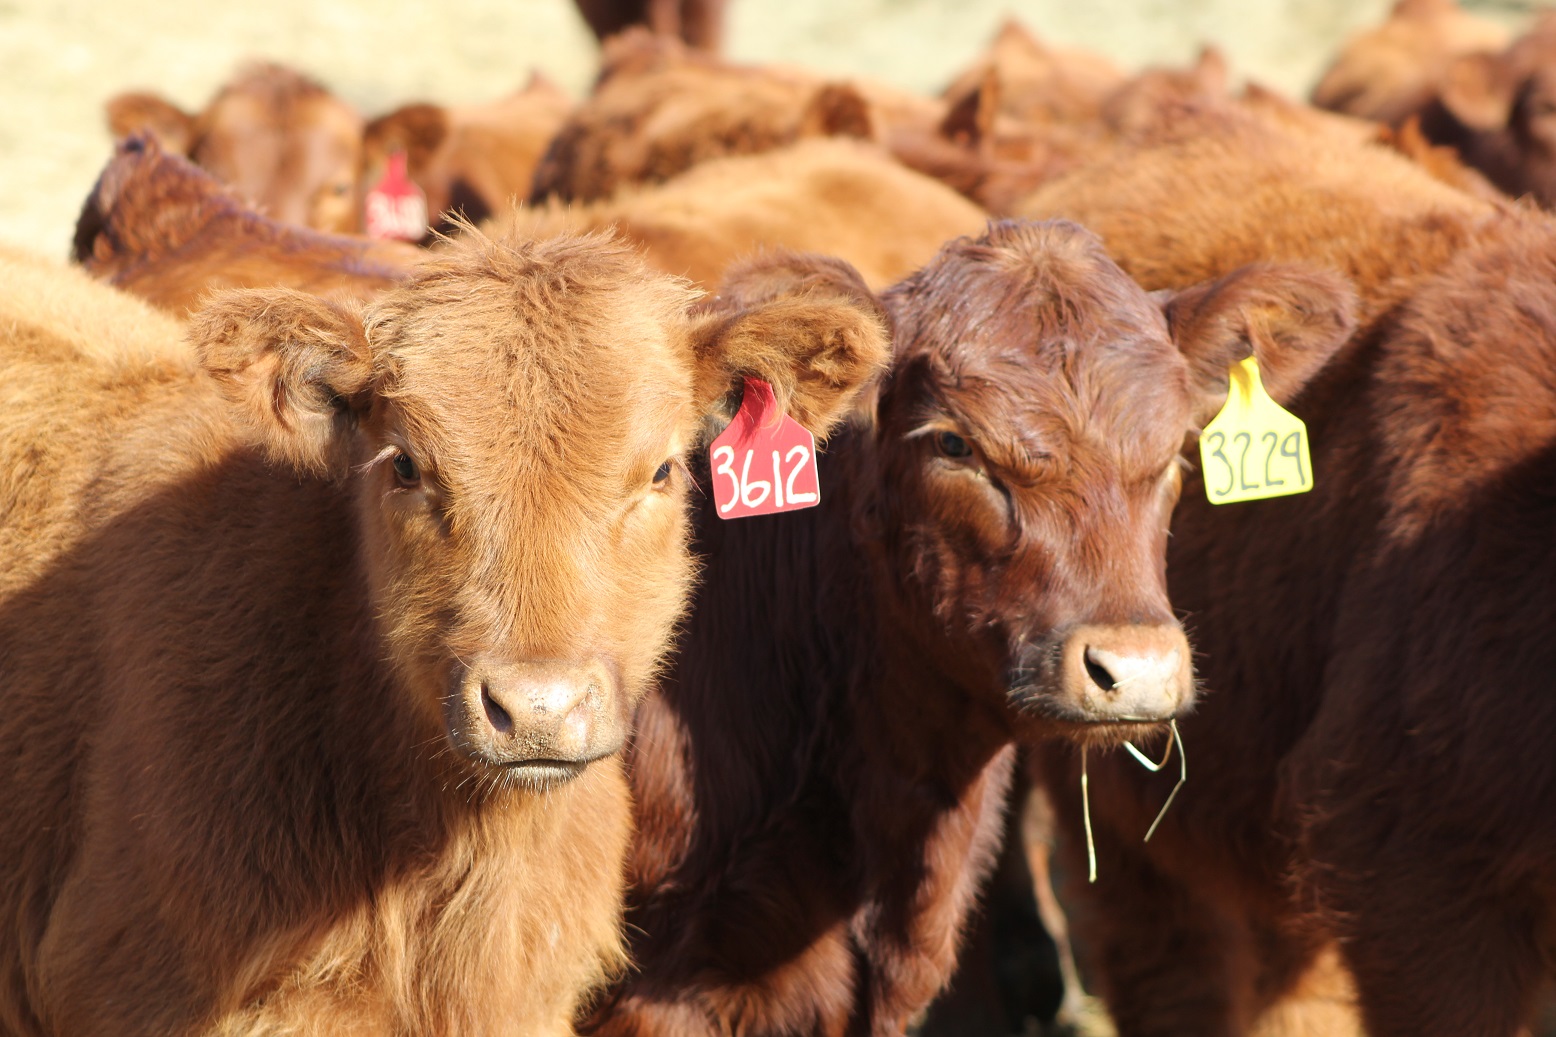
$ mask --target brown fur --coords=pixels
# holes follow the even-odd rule
[[[1286,371],[1308,367],[1347,335],[1351,297],[1337,279],[1301,268],[1252,268],[1173,300],[1151,299],[1106,259],[1092,236],[1073,224],[997,223],[979,240],[960,239],[882,297],[895,337],[893,370],[821,459],[822,504],[779,521],[720,522],[705,501],[696,534],[707,572],[671,674],[643,705],[629,758],[639,814],[628,923],[638,968],[621,980],[587,1026],[596,1034],[899,1034],[949,977],[964,924],[996,849],[1015,738],[1063,734],[1109,741],[1147,725],[1096,725],[1056,671],[1060,645],[1103,622],[1131,632],[1178,631],[1162,587],[1165,523],[1177,492],[1179,447],[1186,432],[1221,404],[1196,368],[1220,369],[1251,349]],[[822,297],[868,298],[859,280],[804,267],[794,280]],[[782,286],[782,279],[737,276],[725,305],[750,304]],[[937,432],[962,434],[974,453],[948,457]]]
[[[1121,1034],[1239,1035],[1271,1013],[1292,1027],[1306,1012],[1346,1014],[1345,981],[1312,982],[1337,938],[1369,1034],[1513,1034],[1526,1022],[1552,946],[1556,788],[1549,750],[1552,599],[1550,473],[1556,450],[1556,226],[1526,211],[1500,209],[1452,192],[1384,151],[1316,151],[1311,137],[1246,122],[1186,128],[1181,137],[1043,189],[1028,210],[1083,218],[1100,229],[1113,255],[1151,287],[1171,288],[1253,259],[1313,258],[1353,274],[1363,297],[1362,320],[1354,338],[1292,406],[1311,430],[1316,489],[1303,497],[1216,509],[1205,502],[1197,475],[1187,486],[1168,553],[1173,603],[1189,611],[1208,695],[1183,726],[1192,779],[1150,844],[1139,842],[1168,784],[1117,758],[1091,757],[1091,797],[1102,874],[1075,923],[1087,936]],[[1049,771],[1069,838],[1080,842],[1075,760],[1055,760]]]
[[[1313,89],[1311,99],[1320,108],[1400,126],[1412,115],[1418,115],[1433,100],[1453,59],[1464,54],[1499,52],[1509,42],[1509,34],[1502,26],[1467,13],[1452,0],[1397,0],[1385,22],[1350,39]]]
[[[603,68],[594,90],[556,134],[536,170],[531,197],[536,200],[590,201],[609,197],[626,185],[661,182],[712,158],[765,152],[810,136],[876,137],[866,101],[844,84],[829,84],[805,72],[733,65],[642,32],[630,32],[611,40],[605,51]]]
[[[193,311],[212,290],[241,287],[290,287],[333,298],[367,300],[406,276],[423,257],[416,248],[393,242],[375,242],[354,236],[325,234],[278,223],[255,213],[213,178],[182,158],[164,152],[154,138],[133,137],[120,142],[84,205],[74,234],[73,259],[96,277],[180,316]]]
[[[611,37],[635,27],[641,27],[659,36],[679,39],[689,46],[705,52],[715,53],[719,50],[723,32],[725,0],[577,0],[578,10],[601,43],[609,44]]]
[[[142,93],[120,94],[106,103],[107,123],[116,140],[145,131],[161,138],[166,151],[185,154],[272,219],[327,232],[349,232],[359,229],[360,217],[356,187],[361,159],[362,120],[355,110],[318,83],[290,69],[274,64],[255,64],[240,71],[199,114],[186,113],[157,95]]]
[[[674,464],[745,374],[771,379],[787,406],[822,432],[886,358],[876,308],[843,298],[777,297],[701,316],[685,283],[648,272],[632,250],[603,237],[492,241],[473,236],[362,310],[283,289],[226,293],[195,317],[189,349],[171,324],[111,289],[63,273],[42,301],[26,295],[37,266],[5,259],[0,326],[0,800],[0,1029],[13,1034],[565,1034],[582,995],[624,965],[618,919],[630,820],[618,729],[595,727],[565,775],[544,739],[498,766],[459,738],[458,690],[484,659],[597,660],[589,693],[627,714],[658,668],[693,574],[686,542],[688,481]]]
[[[1556,15],[1546,14],[1503,52],[1462,55],[1448,67],[1435,99],[1421,110],[1421,130],[1432,142],[1457,148],[1466,163],[1483,173],[1499,189],[1515,197],[1530,196],[1547,208],[1556,203],[1556,73],[1550,68],[1556,59]]]
[[[549,205],[519,210],[503,221],[532,234],[610,227],[645,247],[651,264],[711,287],[731,261],[764,248],[781,247],[835,254],[856,266],[873,288],[887,285],[927,261],[946,239],[977,231],[986,218],[980,209],[945,186],[904,168],[878,149],[848,140],[808,140],[773,152],[711,160],[666,183],[623,192],[612,200],[585,205]]]
[[[409,104],[369,122],[363,134],[363,187],[369,187],[381,178],[389,155],[397,150],[407,152],[409,177],[425,192],[432,231],[450,233],[455,228],[448,215],[455,213],[477,223],[529,196],[534,173],[543,152],[575,106],[565,93],[536,72],[523,90],[489,104],[448,108],[426,103]]]

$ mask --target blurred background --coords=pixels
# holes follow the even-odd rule
[[[417,3],[364,0],[270,0],[264,4],[177,0],[0,0],[0,240],[58,257],[66,254],[77,211],[111,149],[101,110],[106,97],[129,88],[154,89],[185,108],[198,109],[247,57],[277,60],[314,76],[372,117],[413,99],[457,104],[490,100],[521,86],[533,68],[541,70],[576,96],[588,90],[599,50],[570,0],[445,0]],[[797,63],[834,76],[864,75],[922,92],[937,92],[955,72],[969,63],[1008,16],[1017,17],[1046,41],[1096,50],[1126,68],[1191,62],[1202,42],[1216,42],[1230,60],[1235,80],[1252,79],[1294,95],[1304,95],[1345,35],[1382,19],[1390,0],[844,0],[731,0],[723,53],[733,61]],[[1468,1],[1463,6],[1516,27],[1526,23],[1533,5],[1516,0]]]

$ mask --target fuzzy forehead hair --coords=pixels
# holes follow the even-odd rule
[[[579,448],[590,447],[579,474],[602,473],[610,456],[631,464],[636,453],[662,451],[678,423],[690,420],[692,355],[686,312],[700,294],[682,280],[650,271],[636,252],[607,234],[539,241],[493,240],[469,231],[464,238],[369,310],[368,331],[386,396],[393,399],[400,428],[437,464],[489,471],[524,466],[580,468]]]

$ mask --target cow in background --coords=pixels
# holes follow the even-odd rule
[[[106,102],[107,125],[116,140],[147,131],[155,136],[167,152],[185,155],[274,220],[327,232],[351,232],[360,229],[358,186],[364,121],[355,109],[318,82],[294,70],[272,63],[255,63],[244,68],[198,113],[188,113],[159,95],[142,92],[122,93]]]
[[[133,136],[116,144],[115,153],[88,196],[79,215],[71,258],[97,278],[182,316],[194,311],[213,289],[248,287],[289,287],[336,299],[368,300],[404,277],[425,257],[415,246],[340,234],[327,234],[277,222],[254,211],[210,175],[179,156],[165,153],[155,137]]]

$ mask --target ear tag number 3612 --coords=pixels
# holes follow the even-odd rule
[[[795,420],[779,411],[771,385],[763,380],[747,376],[741,405],[731,424],[710,444],[713,490],[718,515],[725,520],[804,509],[820,503],[813,435]]]
[[[1305,423],[1275,402],[1264,390],[1256,360],[1252,356],[1231,367],[1227,403],[1200,435],[1199,448],[1207,498],[1213,504],[1263,499],[1306,492],[1314,486]]]

